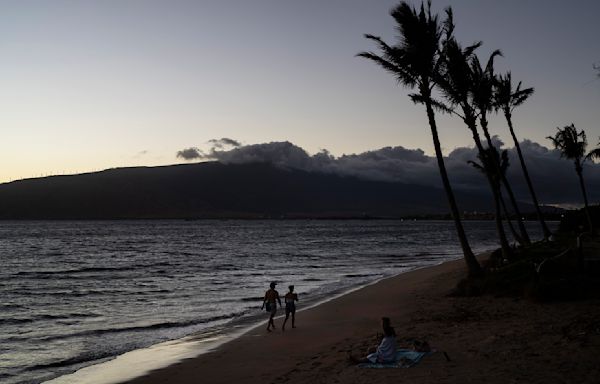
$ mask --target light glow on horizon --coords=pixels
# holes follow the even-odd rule
[[[371,63],[354,56],[360,51],[375,49],[362,35],[370,32],[394,43],[394,23],[388,12],[398,1],[367,2],[356,0],[324,2],[229,1],[126,1],[81,2],[9,1],[0,3],[0,46],[4,55],[0,65],[0,182],[46,175],[82,173],[117,167],[177,164],[176,152],[189,146],[206,147],[209,140],[226,136],[248,144],[287,140],[313,153],[326,149],[336,156],[399,145],[433,154],[430,134],[423,108],[412,104],[405,89],[397,86],[393,78]],[[537,89],[533,97],[515,113],[514,120],[520,139],[530,139],[545,145],[556,127],[572,123],[586,131],[591,145],[600,135],[600,84],[592,65],[600,60],[598,2],[576,4],[549,2],[433,1],[433,10],[441,14],[448,4],[454,8],[458,38],[465,44],[482,39],[481,60],[494,49],[501,49],[506,56],[497,60],[498,71],[512,70],[514,79]],[[472,145],[470,135],[462,123],[449,116],[437,116],[445,154],[457,147]],[[490,128],[507,143],[511,142],[502,116],[492,116]]]

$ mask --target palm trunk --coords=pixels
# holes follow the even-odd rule
[[[510,184],[505,176],[500,169],[500,166],[494,157],[492,160],[502,184],[504,184],[505,187],[514,210],[517,217],[517,222],[521,234],[521,238],[525,241],[526,244],[530,244],[530,239],[529,237],[522,219],[522,215],[519,208]],[[481,125],[489,147],[493,149],[493,145],[487,126],[487,119],[483,115],[480,119]],[[501,188],[501,184],[499,187]]]
[[[469,276],[475,276],[481,274],[481,267],[470,247],[461,221],[457,204],[448,177],[444,162],[437,130],[434,112],[431,103],[430,97],[424,96],[428,119],[432,134],[436,157],[443,185],[448,201],[450,207],[451,213],[456,229],[467,267]]]
[[[552,234],[547,225],[543,217],[536,194],[526,166],[522,152],[518,141],[516,135],[514,131],[510,113],[505,111],[505,117],[507,121],[511,135],[513,139],[518,155],[523,173],[525,177],[528,187],[530,194],[532,198],[538,219],[543,230],[544,238],[547,241]]]
[[[507,192],[512,205],[513,205],[517,218],[517,222],[521,235],[522,242],[519,243],[527,245],[531,243],[531,242],[523,222],[522,215],[518,207],[518,204],[515,197],[511,187],[505,175],[501,174],[502,182]]]
[[[525,243],[523,241],[515,229],[510,218],[510,213],[509,213],[505,203],[504,198],[500,196],[502,208],[504,212],[504,216],[507,223],[509,227],[511,233],[517,242],[522,245]]]
[[[589,206],[588,201],[587,194],[584,182],[582,171],[582,166],[576,160],[576,171],[579,178],[580,185],[582,192],[584,200],[585,208],[585,212],[587,219],[589,227],[589,230],[593,236],[594,234],[594,229],[593,224],[589,210]]]
[[[493,195],[495,212],[495,221],[501,247],[503,258],[510,259],[512,255],[512,252],[505,233],[501,218],[500,197],[499,188],[500,184],[493,180],[493,175],[486,173],[487,178]],[[483,159],[485,151],[481,142],[479,134],[477,130],[476,122],[474,118],[468,118],[464,120],[471,131],[477,148]]]
[[[512,253],[504,228],[501,215],[501,206],[500,202],[501,198],[498,193],[499,187],[499,182],[497,187],[493,188],[494,193],[495,207],[496,213],[495,217],[495,221],[500,240],[503,257],[505,259],[511,259]]]

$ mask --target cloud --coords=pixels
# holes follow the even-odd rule
[[[214,148],[221,149],[228,146],[231,147],[240,147],[241,143],[240,142],[233,139],[227,138],[222,138],[220,139],[212,139],[208,141],[212,146]]]
[[[282,168],[336,174],[370,180],[401,182],[407,184],[413,184],[442,187],[436,158],[425,154],[421,149],[410,149],[400,146],[383,148],[366,152],[335,157],[324,149],[312,156],[303,149],[287,141],[247,145],[241,145],[234,140],[238,145],[230,149],[223,149],[224,139],[209,141],[214,145],[205,153],[193,147],[178,153],[178,157],[189,159],[216,160],[220,162],[234,164],[260,162],[270,163]],[[540,201],[546,204],[580,204],[582,199],[576,174],[572,162],[560,158],[559,152],[526,139],[520,144],[532,180]],[[472,147],[458,147],[448,154],[444,160],[453,188],[477,192],[487,192],[489,188],[484,176],[466,162],[470,160],[477,160],[477,150]],[[530,197],[515,148],[508,148],[510,164],[507,175],[518,199],[529,202]],[[590,201],[594,203],[600,201],[600,165],[589,162],[584,165],[584,175]],[[496,136],[494,140],[496,145],[505,146]],[[179,155],[186,150],[192,157]]]
[[[147,150],[143,150],[141,151],[140,151],[133,156],[133,158],[139,158],[145,156],[149,154],[149,151]]]
[[[198,159],[202,159],[205,155],[197,148],[195,147],[191,147],[178,151],[176,156],[177,158],[181,158],[187,161]]]

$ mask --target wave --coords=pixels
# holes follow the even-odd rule
[[[28,323],[34,321],[33,319],[27,318],[12,318],[10,319],[0,319],[0,326],[5,325],[12,325]]]
[[[379,274],[345,274],[344,277],[353,278],[358,278],[371,277],[376,276]]]
[[[110,351],[102,351],[93,354],[91,353],[84,354],[69,358],[44,364],[40,364],[32,366],[27,368],[27,371],[31,371],[42,370],[50,368],[58,368],[70,366],[78,364],[85,363],[111,357],[115,354]]]
[[[5,325],[14,325],[30,323],[38,321],[51,320],[61,320],[79,318],[83,318],[98,317],[102,315],[95,313],[70,313],[68,314],[57,315],[47,314],[35,315],[30,317],[22,318],[0,318],[0,326]]]
[[[242,302],[254,302],[258,301],[259,302],[263,300],[263,297],[246,297],[239,300]]]
[[[20,271],[12,274],[13,277],[19,277],[48,278],[54,278],[58,275],[74,275],[92,273],[115,272],[119,272],[136,270],[138,268],[130,267],[89,267],[85,268],[75,269],[53,270],[31,271]]]
[[[36,339],[40,341],[52,341],[68,339],[89,336],[101,336],[109,334],[115,334],[131,332],[141,332],[155,330],[187,327],[195,325],[204,324],[221,320],[226,320],[235,318],[243,314],[243,312],[236,312],[202,319],[179,322],[166,322],[140,326],[134,326],[119,328],[115,328],[95,329],[78,332],[67,334],[49,336],[37,338]]]

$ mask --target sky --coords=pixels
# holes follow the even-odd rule
[[[184,162],[176,153],[190,146],[209,151],[211,140],[228,137],[244,145],[288,141],[314,155],[325,148],[335,157],[399,146],[433,155],[433,146],[423,107],[412,103],[394,78],[367,60],[354,56],[359,52],[376,48],[362,34],[376,34],[393,44],[396,34],[389,11],[398,1],[336,0],[238,0],[158,1],[150,0],[60,1],[1,0],[0,13],[0,183],[27,177],[95,171],[113,167],[163,165]],[[433,1],[433,10],[441,13],[449,4],[454,8],[457,38],[465,44],[481,40],[484,44],[479,53],[483,61],[493,49],[501,49],[505,56],[497,60],[497,71],[511,70],[513,78],[537,89],[532,99],[515,112],[514,121],[519,137],[547,146],[556,127],[572,123],[585,130],[592,145],[600,135],[600,80],[592,66],[600,61],[600,1],[584,0],[571,2],[547,0],[463,0]],[[470,134],[461,122],[450,116],[438,116],[440,135],[445,155],[458,148],[471,145]],[[510,139],[502,117],[491,117],[490,129],[508,144]]]

